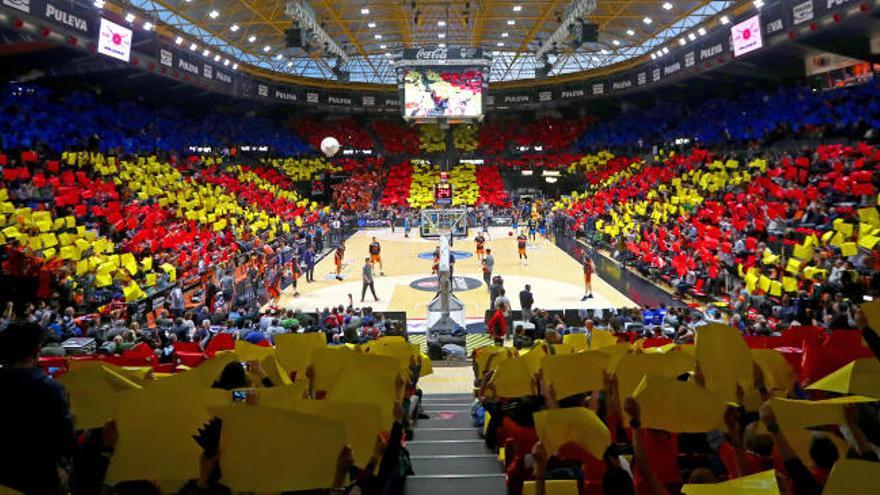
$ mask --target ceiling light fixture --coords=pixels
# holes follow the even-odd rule
[[[706,32],[705,28],[701,27],[698,29],[698,33],[700,36],[704,36],[706,33]]]
[[[664,46],[662,50],[663,54],[668,54],[669,52],[669,48]]]
[[[219,17],[220,13],[216,9],[211,11],[208,14],[211,19],[215,19]]]
[[[445,48],[446,46],[446,44],[444,43],[439,43],[438,46],[440,48]]]
[[[267,45],[263,47],[263,51],[265,52],[269,52],[271,49],[272,48],[268,45]]]
[[[730,21],[729,17],[725,16],[723,16],[720,18],[720,22],[722,25],[726,25],[730,23]]]
[[[361,8],[360,13],[363,15],[367,15],[370,13],[370,9],[365,7],[366,8]]]
[[[136,18],[134,14],[130,13],[127,13],[125,17],[125,21],[129,23],[133,23],[134,22]]]
[[[510,20],[507,20],[507,25],[515,25],[516,21],[512,19],[508,19]]]
[[[441,39],[444,39],[446,36],[446,34],[444,33],[438,33],[438,37]]]
[[[619,46],[620,45],[620,41],[615,39],[615,40],[612,41],[612,44],[616,46]]]
[[[681,37],[683,38],[679,38],[678,43],[682,46],[686,45],[686,41],[685,38]]]
[[[649,17],[644,17],[643,19],[643,23],[648,25],[652,24],[653,20]]]
[[[666,2],[662,4],[662,8],[666,10],[670,10],[673,8],[673,4],[669,2]]]
[[[214,62],[219,62],[221,59],[222,58],[221,55],[217,54],[214,58]]]
[[[151,31],[154,27],[153,23],[149,22],[151,21],[146,21],[143,25],[143,29],[146,31]]]
[[[276,57],[276,60],[281,60],[283,59],[283,55],[282,54],[278,54]]]
[[[694,41],[696,39],[696,35],[692,32],[688,34],[688,38],[690,41]]]
[[[368,25],[369,28],[374,28],[376,27],[376,23],[374,22],[369,22]]]
[[[443,20],[439,20],[437,23],[438,26],[442,27],[446,26],[446,22]]]
[[[630,29],[629,28],[626,32],[627,35],[630,36],[634,36],[635,34],[634,30]]]
[[[203,50],[202,54],[204,57],[208,57],[211,53],[210,50],[206,49],[204,50]]]
[[[229,59],[224,59],[223,65],[226,66],[228,66],[230,62]]]
[[[93,3],[93,5],[97,8],[102,9],[105,5],[105,1],[103,0],[95,0]]]
[[[237,70],[238,68],[238,64],[236,63],[232,65],[232,70]]]
[[[755,7],[756,8],[760,9],[761,8],[764,6],[764,1],[762,0],[755,0],[753,3]]]
[[[197,44],[196,43],[192,43],[190,46],[190,50],[192,51],[196,51],[198,48]]]
[[[512,9],[515,12],[519,12],[522,10],[522,6],[520,5],[514,5]]]
[[[288,61],[287,63],[287,67],[292,67],[293,63],[293,61]]]
[[[381,34],[375,34],[374,37],[375,39],[380,40],[383,38]]]
[[[240,28],[238,24],[234,24],[230,26],[230,30],[233,32],[237,32]]]
[[[180,45],[183,43],[183,38],[179,36],[177,36],[175,40],[175,44]]]
[[[505,38],[509,37],[509,33],[507,32],[503,32],[501,35],[501,37]]]
[[[504,42],[499,42],[495,45],[499,47],[503,47],[505,45]]]
[[[256,41],[257,37],[253,35],[251,35],[248,39],[249,42],[252,43]]]
[[[386,44],[381,44],[379,45],[380,49],[386,49]]]

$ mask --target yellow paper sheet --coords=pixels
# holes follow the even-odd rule
[[[254,360],[261,361],[267,357],[275,354],[275,348],[269,347],[258,346],[242,340],[237,340],[235,343],[235,349],[234,351],[240,361],[245,362]]]
[[[797,376],[790,364],[785,359],[781,352],[772,349],[750,349],[750,353],[753,361],[760,367],[763,373],[766,387],[771,391],[775,390],[789,392],[794,386]]]
[[[535,429],[549,456],[566,443],[572,442],[582,447],[593,456],[600,460],[611,441],[610,432],[600,418],[591,410],[581,407],[574,408],[550,409],[534,413]]]
[[[326,335],[322,332],[310,332],[312,333],[294,334],[279,334],[275,336],[276,352],[277,357],[281,365],[290,372],[296,372],[296,381],[304,380],[306,369],[310,363],[313,349],[320,347],[326,347]]]
[[[770,470],[748,476],[733,479],[725,482],[713,484],[687,484],[683,486],[682,493],[686,495],[777,495],[781,493],[778,486],[775,470]]]
[[[553,385],[557,398],[561,399],[573,395],[590,391],[603,389],[603,372],[607,369],[610,360],[608,355],[599,351],[588,351],[581,353],[549,356],[545,356],[542,361],[543,380],[548,386]]]
[[[610,332],[596,329],[592,331],[590,342],[590,350],[596,350],[617,345],[618,341],[617,337]]]
[[[622,408],[622,401],[628,396],[632,396],[646,374],[650,374],[673,379],[682,374],[694,370],[694,359],[683,352],[672,352],[664,354],[626,354],[620,360],[614,372],[618,379],[618,387]]]
[[[880,484],[880,463],[854,459],[840,459],[833,467],[823,491],[823,495],[875,495]]]
[[[186,480],[198,477],[200,449],[191,436],[210,419],[206,408],[221,406],[231,402],[231,392],[206,388],[200,383],[196,374],[184,373],[156,381],[140,390],[128,391],[121,396],[117,409],[116,420],[119,436],[119,440],[107,472],[107,480],[113,483],[130,480],[159,480],[162,485],[163,492],[176,492]],[[156,418],[173,418],[173,420],[157,421]]]
[[[875,357],[858,359],[852,362],[826,376],[807,387],[808,389],[828,391],[843,394],[850,394],[866,396],[880,399],[880,362]]]
[[[633,394],[641,409],[642,424],[646,427],[681,433],[701,433],[723,428],[723,416],[728,404],[696,384],[681,382],[675,379],[651,375],[646,375]]]
[[[236,404],[214,411],[223,421],[220,445],[220,465],[223,483],[234,491],[243,492],[279,492],[331,488],[335,472],[336,460],[346,442],[345,429],[339,421],[282,409]]]
[[[837,398],[817,401],[797,400],[778,398],[770,398],[770,404],[776,416],[778,425],[784,430],[809,428],[817,426],[836,425],[845,424],[844,407],[849,404],[872,402],[878,400],[873,398],[858,396],[848,396]]]
[[[583,333],[578,333],[576,334],[568,334],[563,336],[563,343],[571,346],[579,351],[585,351],[588,347],[588,343],[587,334]]]
[[[530,371],[526,356],[522,356],[517,358],[504,360],[500,362],[490,383],[494,385],[497,397],[505,397],[514,398],[532,395],[534,393],[533,384],[533,375]]]
[[[545,480],[545,495],[577,495],[579,494],[577,482],[576,480]],[[536,495],[536,490],[535,481],[526,481],[523,485],[522,495]]]
[[[141,389],[139,385],[109,368],[104,366],[88,366],[71,369],[59,379],[67,391],[70,399],[71,412],[74,418],[74,425],[76,430],[84,430],[103,427],[106,422],[114,418],[121,393],[127,390]]]
[[[745,390],[753,388],[753,367],[751,355],[748,347],[738,331],[732,327],[720,324],[709,324],[696,329],[696,359],[704,376],[707,389],[724,400],[731,402],[736,402],[736,385],[741,384]]]

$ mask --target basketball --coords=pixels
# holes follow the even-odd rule
[[[339,150],[340,144],[336,138],[332,137],[325,137],[321,142],[320,147],[325,156],[329,158],[335,155]]]

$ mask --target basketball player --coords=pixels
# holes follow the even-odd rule
[[[482,261],[485,256],[485,238],[481,233],[477,233],[479,234],[475,237],[476,251],[476,255],[479,263],[482,263]]]
[[[440,254],[440,246],[437,246],[433,254],[432,270],[432,274],[438,274],[439,270]]]
[[[585,294],[581,300],[581,301],[585,301],[593,297],[591,289],[591,278],[593,271],[593,264],[591,259],[588,254],[585,253],[582,261],[584,274]]]
[[[529,235],[529,239],[533,244],[536,240],[536,231],[537,223],[534,217],[531,215],[527,223],[528,227]]]
[[[380,267],[380,275],[384,277],[384,269],[382,264],[381,255],[381,246],[376,237],[372,237],[372,241],[369,246],[370,263],[373,269],[377,261]]]
[[[341,274],[342,264],[345,252],[345,245],[344,241],[340,241],[339,245],[336,250],[334,255],[334,259],[336,267],[336,279],[341,281],[342,280]]]
[[[518,254],[521,265],[522,264],[528,265],[528,258],[526,250],[527,246],[528,239],[524,233],[525,232],[521,232],[517,237],[517,242]]]

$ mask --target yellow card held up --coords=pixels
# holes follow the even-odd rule
[[[823,491],[823,495],[871,495],[876,494],[878,486],[880,486],[880,463],[854,459],[840,459],[833,467]]]
[[[649,374],[673,379],[682,374],[692,371],[694,367],[694,359],[685,352],[671,352],[663,354],[625,354],[620,360],[614,372],[618,379],[618,386],[621,402],[628,396],[632,396],[645,375]],[[628,416],[624,419],[629,420]]]
[[[490,383],[494,386],[495,392],[498,397],[505,397],[512,398],[528,396],[534,394],[533,385],[533,374],[531,373],[525,356],[521,356],[513,359],[504,360],[500,362]]]
[[[603,388],[603,373],[608,367],[610,360],[607,354],[596,351],[580,352],[582,353],[545,356],[542,361],[543,380],[548,385],[553,385],[557,398],[561,399],[573,395]]]
[[[596,350],[617,345],[618,341],[617,337],[612,334],[611,332],[597,329],[595,329],[591,332],[590,343],[590,350]]]
[[[732,479],[721,483],[709,484],[687,484],[683,486],[682,493],[686,495],[777,495],[781,493],[777,482],[775,470],[769,470],[748,476]]]
[[[201,450],[191,436],[210,419],[206,408],[221,406],[231,402],[231,395],[228,391],[211,389],[203,386],[198,379],[198,375],[187,372],[150,383],[141,390],[126,391],[120,398],[117,409],[116,420],[119,436],[119,441],[107,471],[107,480],[113,483],[132,480],[160,480],[163,492],[175,492],[188,480],[198,476]],[[167,421],[156,421],[156,418],[174,418]]]
[[[696,336],[696,359],[704,376],[707,389],[724,400],[731,402],[736,402],[736,385],[740,384],[747,390],[753,388],[753,368],[751,354],[747,345],[740,334],[735,328],[720,324],[708,324],[697,329]]]
[[[545,480],[545,495],[579,495],[577,480]],[[536,490],[535,481],[526,481],[523,485],[522,495],[536,495]]]
[[[651,375],[646,375],[633,394],[641,409],[642,423],[646,427],[681,433],[701,433],[723,428],[723,416],[728,404],[696,384],[681,382],[675,379]]]
[[[326,347],[326,335],[322,332],[310,332],[312,333],[295,334],[289,333],[275,335],[276,354],[280,364],[291,373],[296,373],[296,381],[304,379],[306,370],[311,361],[312,352],[315,348]]]
[[[878,399],[859,396],[848,396],[818,401],[797,400],[778,398],[771,398],[770,403],[780,427],[785,430],[794,429],[804,429],[818,426],[835,425],[845,424],[844,407],[849,404],[874,402]]]
[[[339,421],[288,410],[236,404],[213,411],[223,420],[220,444],[220,467],[222,474],[221,483],[238,492],[278,492],[323,489],[332,487],[336,466],[336,461],[346,442],[345,428]]]
[[[115,417],[116,409],[121,391],[141,389],[140,386],[105,366],[85,366],[72,369],[59,379],[67,391],[70,398],[70,405],[76,430],[84,430],[103,427],[105,423]]]
[[[602,421],[592,410],[582,407],[574,407],[575,408],[550,409],[534,413],[535,429],[548,454],[552,455],[563,445],[570,442],[574,443],[582,447],[594,457],[600,460],[611,441],[610,432]]]
[[[875,357],[858,359],[824,377],[807,387],[807,389],[828,391],[843,394],[851,394],[872,397],[880,399],[880,362]]]

